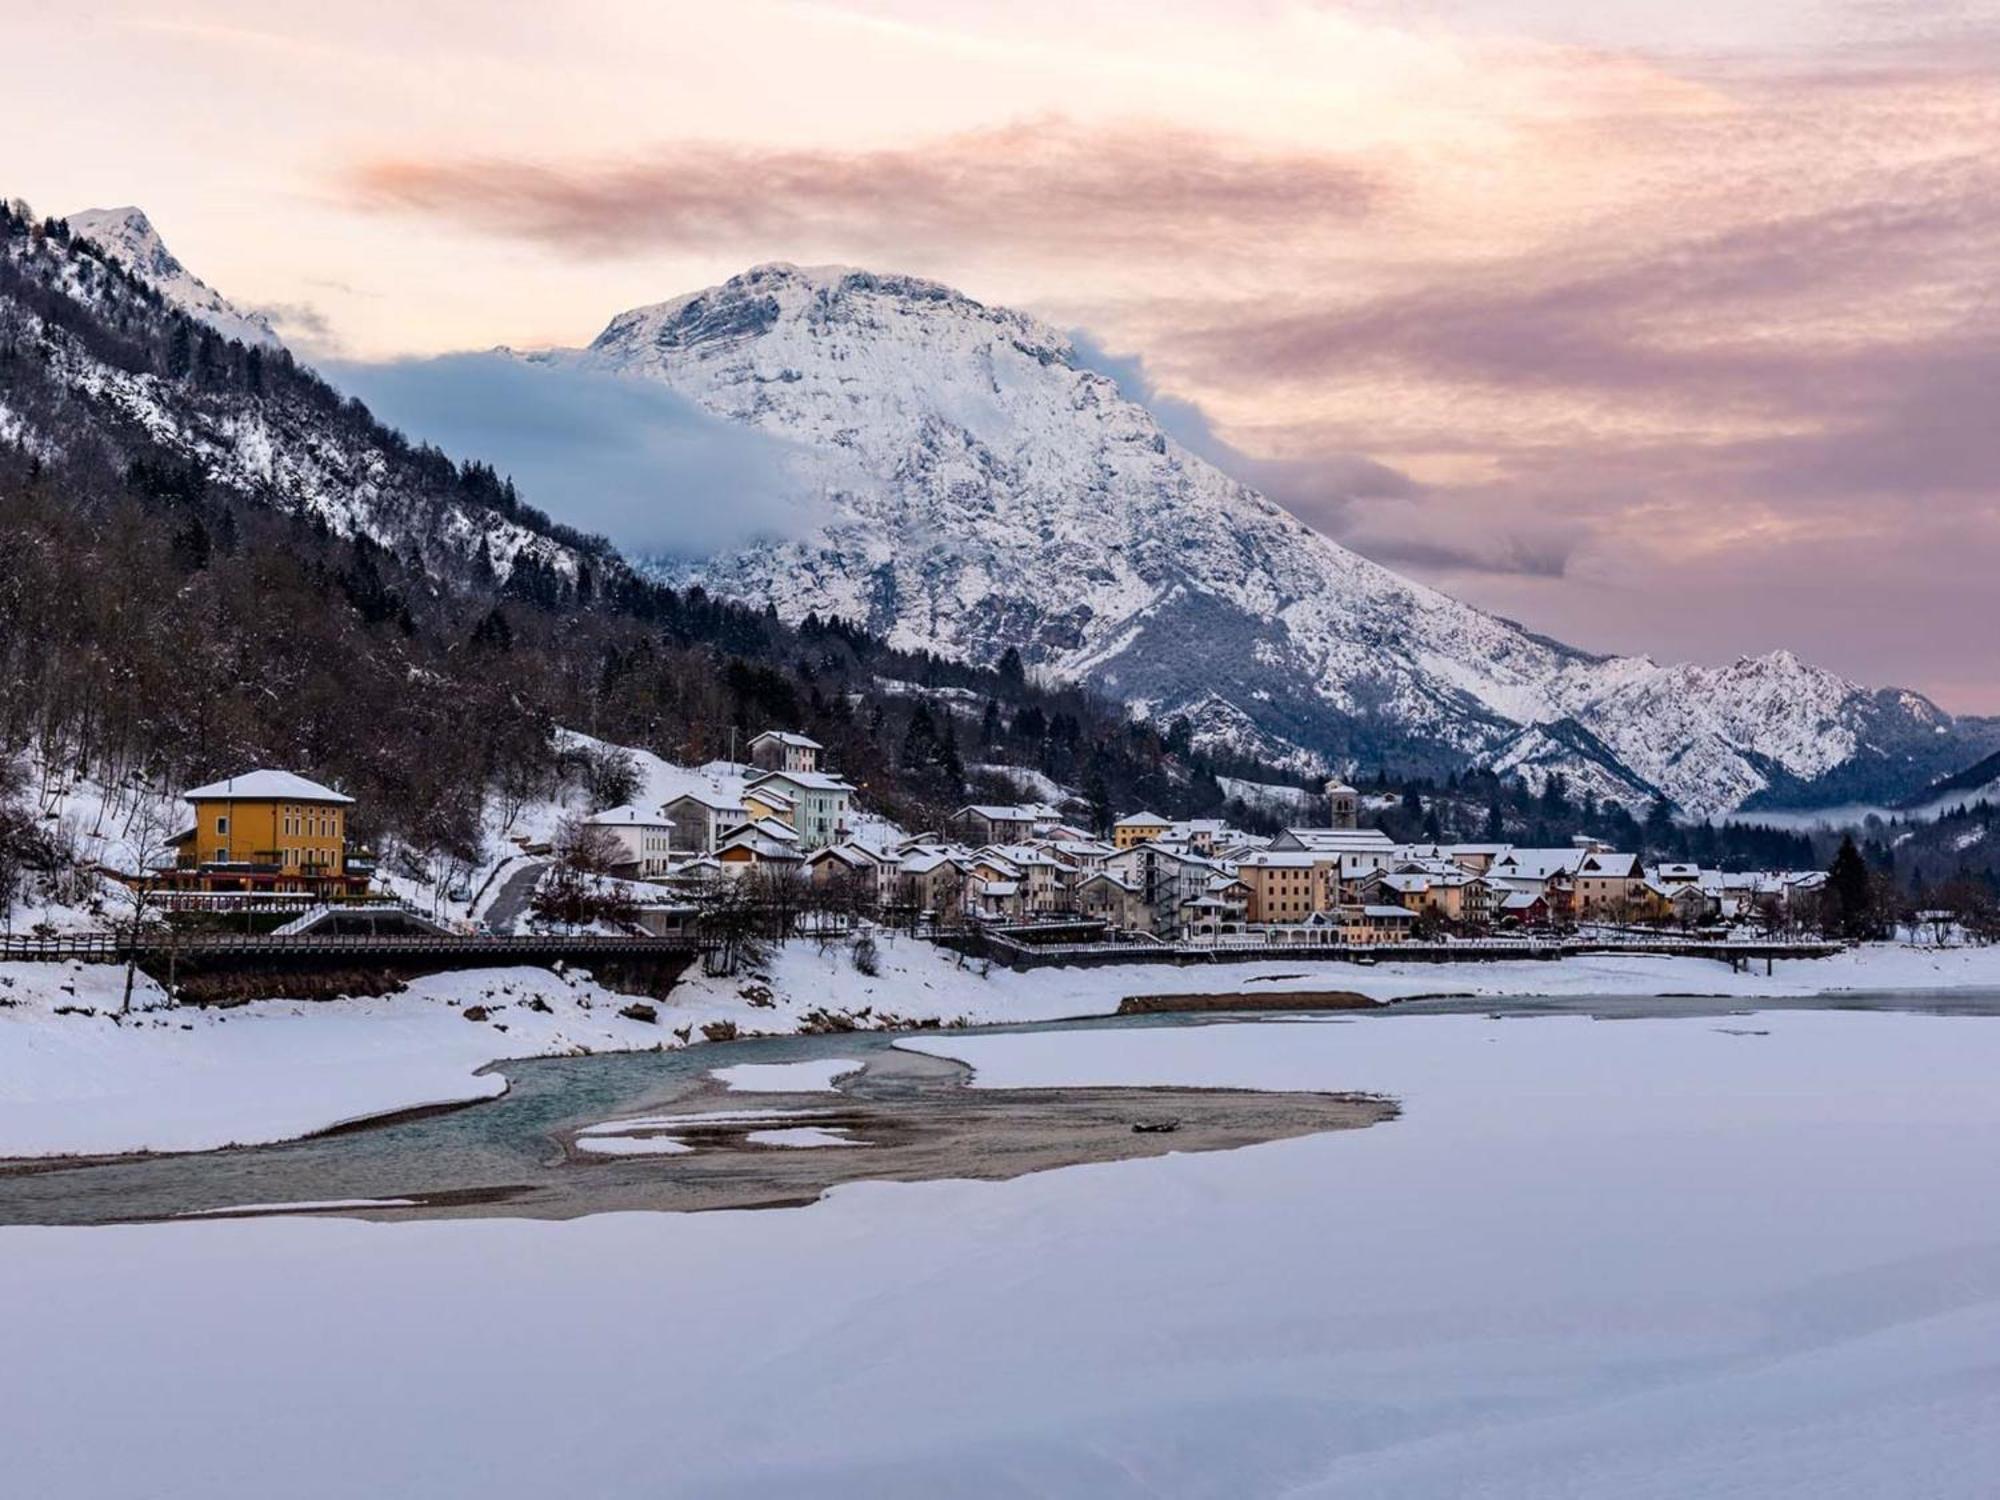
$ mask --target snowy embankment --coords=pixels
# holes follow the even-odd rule
[[[1306,962],[1191,967],[1143,966],[985,973],[926,943],[884,937],[879,976],[861,974],[845,950],[795,942],[779,952],[766,979],[690,977],[655,1007],[656,1023],[619,1015],[636,998],[601,988],[586,975],[525,968],[432,975],[393,996],[320,1002],[266,1001],[226,1010],[173,1009],[142,975],[130,1016],[117,1017],[124,972],[112,966],[0,964],[0,1157],[200,1149],[285,1139],[396,1110],[479,1100],[502,1092],[505,1079],[482,1069],[494,1060],[699,1044],[706,1026],[735,1027],[739,1034],[792,1032],[818,1011],[864,1026],[1030,1022],[1113,1013],[1126,996],[1242,991],[1261,995],[1348,989],[1382,1001],[1445,993],[1492,998],[1709,995],[1749,999],[1877,990],[2000,989],[2000,949],[1862,948],[1829,960],[1780,962],[1775,975],[1733,973],[1719,962],[1668,958],[1606,958],[1451,966],[1382,963],[1372,967]]]

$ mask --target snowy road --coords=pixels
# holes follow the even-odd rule
[[[504,935],[512,932],[515,924],[525,913],[547,865],[543,861],[531,861],[522,868],[509,874],[495,893],[482,915],[482,919],[493,932]]]

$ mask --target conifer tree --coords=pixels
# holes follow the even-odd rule
[[[1871,936],[1876,923],[1873,885],[1867,865],[1850,834],[1844,838],[1829,870],[1828,886],[1830,922],[1842,936],[1853,939]]]

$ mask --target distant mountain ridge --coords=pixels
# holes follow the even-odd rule
[[[0,307],[17,347],[34,353],[0,371],[0,436],[48,462],[94,452],[121,468],[138,452],[152,465],[163,452],[192,473],[161,476],[163,485],[222,485],[348,538],[361,537],[442,577],[500,582],[539,575],[568,584],[594,566],[603,544],[555,523],[523,503],[489,467],[457,463],[382,427],[294,360],[263,321],[243,313],[184,269],[136,208],[79,213],[67,221],[67,237],[16,234],[0,245]]]
[[[172,303],[213,328],[224,337],[272,349],[282,347],[282,341],[265,314],[240,308],[191,273],[169,250],[146,214],[135,206],[86,210],[67,216],[71,232],[88,238],[113,256]]]
[[[1339,546],[1177,444],[1109,378],[1082,366],[1069,339],[1030,315],[985,306],[935,282],[848,269],[768,265],[706,290],[618,315],[589,348],[530,356],[545,363],[660,381],[708,411],[781,437],[830,519],[804,538],[651,570],[799,620],[809,613],[852,619],[897,646],[990,665],[1011,645],[1041,674],[1090,685],[1157,719],[1186,716],[1201,742],[1307,765],[1447,770],[1481,764],[1537,782],[1558,770],[1581,789],[1634,805],[1664,794],[1692,813],[1900,798],[2000,747],[1995,721],[1956,720],[1916,693],[1867,690],[1783,651],[1714,668],[1596,655],[1544,638],[1393,573]],[[556,579],[575,579],[601,550],[431,452],[395,452],[327,404],[176,387],[57,331],[45,392],[151,430],[220,477],[432,565],[512,574],[523,559]],[[68,225],[201,324],[288,361],[267,320],[237,308],[185,269],[138,209],[77,213]],[[0,410],[0,437],[60,445],[68,418],[49,411]],[[118,288],[70,267],[64,291],[124,319]]]
[[[833,517],[807,537],[660,570],[798,619],[810,611],[855,619],[895,643],[991,663],[1011,644],[1040,672],[1093,684],[1159,719],[1185,714],[1201,739],[1322,765],[1490,766],[1536,779],[1559,770],[1580,787],[1631,803],[1664,793],[1693,815],[1713,815],[1765,798],[1812,803],[1830,777],[1898,795],[1992,747],[1991,723],[1957,720],[1915,692],[1866,689],[1781,651],[1715,668],[1591,654],[1535,635],[1345,550],[1179,445],[1109,378],[1083,366],[1066,336],[1023,313],[986,306],[938,283],[848,268],[770,264],[705,290],[617,315],[587,349],[535,356],[551,363],[660,381],[708,410],[789,440]]]

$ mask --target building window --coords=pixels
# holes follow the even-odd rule
[[[227,815],[218,815],[216,819],[216,826],[215,830],[218,836],[226,836],[229,831],[229,819]]]

